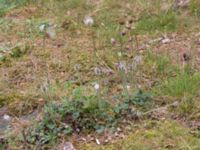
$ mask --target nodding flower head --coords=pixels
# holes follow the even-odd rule
[[[140,55],[138,55],[133,58],[132,67],[133,70],[137,68],[137,66],[141,64],[142,62],[142,56]]]
[[[90,16],[85,16],[84,21],[83,19],[84,24],[88,26],[92,26],[94,23],[94,21],[92,17]]]
[[[97,90],[99,90],[100,86],[98,83],[95,83],[94,88]]]
[[[77,71],[79,71],[81,67],[81,65],[79,64],[75,64],[74,66],[74,70]]]
[[[95,75],[101,75],[101,69],[97,67],[94,68]]]
[[[117,66],[118,69],[126,72],[127,70],[126,65],[126,61],[120,61]]]
[[[121,36],[125,36],[126,35],[126,31],[124,29],[121,33]]]

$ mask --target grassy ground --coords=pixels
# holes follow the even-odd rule
[[[186,7],[180,6],[173,0],[162,1],[158,0],[93,0],[73,0],[63,1],[45,0],[33,1],[29,0],[17,1],[8,1],[0,0],[0,107],[8,109],[7,113],[13,117],[12,130],[6,133],[6,141],[0,148],[20,149],[36,149],[59,147],[63,141],[70,140],[77,149],[179,149],[199,149],[199,121],[200,117],[199,107],[200,75],[199,71],[200,41],[199,26],[200,20],[200,4],[198,0],[191,0]],[[34,121],[20,119],[25,115],[32,114],[36,111],[39,113]],[[91,26],[84,23],[85,16],[90,16],[94,22]],[[39,133],[44,132],[44,135],[36,135]],[[100,139],[100,146],[98,143],[96,139]]]

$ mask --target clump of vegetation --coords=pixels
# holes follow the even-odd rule
[[[200,2],[197,0],[192,0],[190,3],[189,8],[190,10],[195,16],[200,17]]]
[[[22,125],[26,119],[13,120],[14,129],[19,123],[23,131],[18,129],[19,136],[11,137],[10,142],[5,139],[6,143],[0,142],[12,149],[12,144],[28,149],[42,149],[52,145],[57,146],[57,142],[61,139],[70,139],[73,135],[86,137],[88,135],[106,137],[108,132],[112,135],[121,137],[128,131],[137,130],[127,139],[110,146],[105,146],[105,149],[147,149],[141,141],[147,144],[149,149],[165,149],[194,148],[191,142],[199,143],[187,132],[182,133],[183,128],[176,123],[172,123],[169,117],[179,116],[178,120],[183,118],[199,119],[198,98],[200,76],[198,69],[191,67],[194,57],[186,54],[185,50],[195,50],[199,48],[199,34],[194,33],[192,29],[198,30],[197,26],[193,27],[199,15],[198,0],[193,0],[185,7],[177,7],[178,10],[173,10],[174,1],[146,0],[139,1],[103,0],[69,0],[65,1],[47,0],[0,0],[0,68],[0,106],[8,107],[10,115],[26,118],[27,113],[39,113],[38,118],[29,125]],[[186,47],[184,42],[193,43]],[[154,93],[154,98],[148,93]],[[102,144],[97,139],[96,144]],[[191,140],[183,135],[188,135]],[[190,32],[184,32],[186,28]],[[173,103],[169,105],[171,98]],[[168,107],[172,108],[170,113]],[[198,53],[195,57],[199,57]]]
[[[90,133],[95,131],[98,133],[103,133],[105,129],[115,129],[120,121],[126,119],[124,118],[129,117],[129,119],[137,118],[135,110],[132,109],[133,105],[139,105],[142,107],[146,106],[147,103],[151,103],[151,99],[149,95],[140,91],[133,98],[127,101],[122,102],[114,106],[110,104],[106,101],[95,96],[82,97],[82,99],[73,99],[71,100],[67,99],[63,99],[62,103],[53,103],[46,105],[44,109],[44,113],[42,121],[35,126],[26,133],[28,133],[27,138],[28,142],[33,144],[36,143],[42,145],[56,140],[60,136],[83,132],[84,133]]]
[[[0,16],[1,18],[4,14],[5,16],[5,13],[12,9],[16,8],[18,6],[23,5],[29,1],[30,0],[19,0],[21,1],[17,0],[0,0]]]
[[[198,73],[196,74],[191,75],[187,73],[179,73],[181,74],[177,74],[177,76],[166,81],[161,85],[160,90],[167,95],[172,96],[184,96],[185,94],[188,95],[194,95],[198,93],[199,87],[198,89],[200,83],[199,80],[200,77]]]

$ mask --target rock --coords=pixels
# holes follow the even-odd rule
[[[71,142],[66,142],[63,147],[63,150],[76,150]]]
[[[166,38],[162,40],[163,45],[164,44],[167,44],[171,42],[172,41],[168,38]]]
[[[99,145],[100,145],[100,141],[97,139],[95,139],[96,143]]]

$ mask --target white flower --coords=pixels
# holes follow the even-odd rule
[[[3,117],[4,120],[9,121],[11,120],[11,117],[9,115],[5,114]]]
[[[140,55],[138,55],[134,57],[132,64],[132,68],[134,71],[137,67],[137,66],[141,64],[143,60],[143,57]]]
[[[101,69],[97,67],[95,67],[94,71],[96,75],[100,75],[101,73]]]
[[[100,87],[98,83],[97,82],[94,86],[95,89],[98,90],[99,90]]]
[[[120,61],[118,65],[118,69],[121,70],[125,71],[126,73],[127,70],[126,65],[126,61]]]
[[[94,21],[92,17],[90,16],[85,16],[84,21],[83,19],[84,24],[88,26],[92,26],[94,23]]]
[[[75,64],[74,69],[76,71],[80,70],[81,66],[80,64]]]
[[[137,64],[141,64],[142,62],[142,56],[140,55],[138,55],[134,57],[134,62]]]

